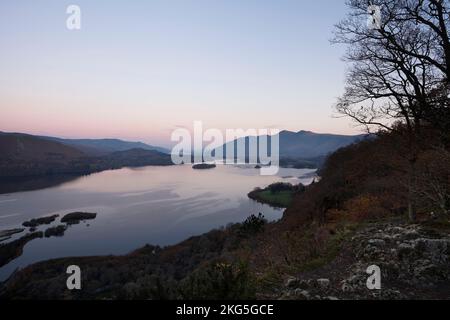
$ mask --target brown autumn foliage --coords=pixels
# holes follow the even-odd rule
[[[345,211],[347,216],[374,219],[383,217],[387,215],[403,215],[406,209],[408,167],[407,150],[408,146],[406,134],[402,126],[398,125],[392,133],[380,133],[373,138],[337,151],[330,156],[320,174],[322,179],[307,189],[306,193],[295,198],[293,204],[286,212],[284,219],[287,225],[294,225],[301,219],[312,219],[323,223],[340,211]],[[415,182],[416,198],[419,213],[427,213],[431,210],[438,210],[442,212],[448,209],[450,166],[449,146],[431,129],[424,128],[421,137],[418,153],[417,178]]]
[[[368,194],[363,194],[355,197],[349,200],[344,203],[343,209],[330,209],[328,213],[328,220],[335,221],[345,220],[351,222],[359,222],[363,221],[372,220],[379,218],[385,217],[389,215],[389,211],[381,197]]]
[[[408,137],[403,125],[396,125],[394,132],[382,132],[372,138],[339,150],[330,156],[320,172],[321,180],[306,188],[305,192],[296,196],[292,204],[286,211],[282,220],[266,230],[263,242],[257,252],[252,254],[253,263],[261,269],[268,268],[294,268],[309,262],[325,261],[330,252],[338,251],[340,241],[361,223],[393,218],[407,221],[408,185]],[[449,146],[438,131],[425,127],[420,137],[417,165],[417,176],[414,195],[417,208],[418,217],[429,218],[433,212],[437,218],[448,215],[449,206],[450,176]]]

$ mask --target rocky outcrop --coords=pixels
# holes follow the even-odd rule
[[[90,220],[95,219],[97,214],[96,213],[78,212],[72,212],[74,213],[70,213],[64,216],[61,220],[62,223],[67,223],[68,225],[77,224],[84,220]]]
[[[45,231],[44,235],[46,238],[53,237],[62,237],[64,234],[67,228],[67,226],[65,225],[60,225],[53,227],[49,228]]]
[[[22,225],[25,227],[35,228],[38,226],[46,224],[46,225],[50,224],[55,221],[58,216],[59,218],[59,215],[57,214],[55,215],[54,215],[43,217],[32,219],[28,221],[25,221]]]
[[[353,261],[347,265],[341,265],[337,264],[332,266],[341,272],[331,273],[334,278],[312,278],[305,274],[288,278],[280,299],[404,299],[450,299],[450,238],[448,233],[436,231],[417,225],[401,225],[385,223],[387,224],[375,224],[357,232],[351,240],[345,244],[348,248],[342,251],[352,255],[352,259],[340,257],[339,261]],[[368,273],[368,267],[373,265],[380,267],[381,281],[381,289],[370,290],[367,285],[368,279],[373,273]],[[316,276],[322,275],[319,271]],[[322,272],[324,276],[328,273]]]

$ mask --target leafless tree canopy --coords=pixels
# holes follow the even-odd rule
[[[340,114],[350,117],[368,129],[375,128],[391,129],[394,122],[402,121],[412,130],[417,129],[423,121],[428,121],[439,111],[448,117],[448,94],[450,94],[450,48],[449,31],[450,25],[450,0],[350,0],[347,4],[351,10],[346,19],[337,25],[333,42],[346,44],[348,49],[344,59],[350,64],[345,92],[338,101],[337,109]],[[370,16],[369,8],[375,4],[381,9],[381,22],[374,28],[370,28],[367,23]]]

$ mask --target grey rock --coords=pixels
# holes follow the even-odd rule
[[[294,277],[290,277],[286,280],[285,285],[288,289],[289,288],[293,289],[298,288],[299,280],[299,279]]]
[[[384,240],[380,239],[371,239],[367,242],[371,245],[379,247],[383,247],[386,243]]]
[[[296,289],[295,291],[294,289],[294,295],[299,298],[310,299],[310,293],[308,291],[300,289]]]
[[[321,279],[317,279],[317,283],[320,288],[325,289],[329,287],[330,285],[330,280],[328,279],[323,278]]]
[[[347,282],[345,281],[344,281],[341,286],[342,291],[346,293],[350,293],[355,291],[355,288]]]
[[[409,240],[418,239],[416,238],[420,237],[420,235],[418,231],[416,230],[411,230],[407,231],[404,235],[404,239]]]

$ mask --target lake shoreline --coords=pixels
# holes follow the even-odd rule
[[[248,198],[249,198],[260,203],[269,205],[275,208],[279,208],[284,209],[288,208],[292,204],[293,199],[296,195],[305,191],[305,187],[301,184],[297,185],[294,185],[286,183],[275,183],[265,188],[256,188],[252,191],[247,194]]]
[[[123,255],[148,243],[158,246],[176,245],[192,236],[199,235],[228,224],[243,221],[248,215],[262,213],[271,221],[276,221],[282,216],[282,210],[248,199],[245,194],[255,186],[263,186],[278,181],[289,181],[308,174],[310,170],[282,169],[278,176],[261,177],[256,169],[237,166],[219,166],[213,171],[194,170],[189,166],[179,166],[163,167],[149,166],[142,168],[111,170],[77,179],[58,187],[7,195],[0,198],[0,211],[7,213],[19,213],[5,215],[2,229],[12,229],[19,226],[25,221],[31,225],[38,219],[48,216],[58,215],[62,216],[75,211],[98,212],[98,218],[92,223],[81,224],[78,228],[68,228],[63,237],[48,240],[44,237],[31,243],[25,247],[23,255],[0,269],[0,279],[6,279],[15,268],[23,268],[31,264],[42,261],[66,257],[99,256],[106,254]],[[30,208],[35,208],[34,214],[24,215],[20,212],[29,212]],[[237,178],[242,178],[240,186],[236,189],[235,182]],[[48,235],[58,231],[63,236],[62,229],[48,231]],[[47,251],[48,243],[57,250]],[[160,212],[165,212],[163,219],[157,218]],[[58,227],[58,219],[49,227]],[[106,244],[92,246],[91,241]],[[104,203],[116,209],[111,210],[101,204]],[[196,188],[192,190],[191,181],[195,181]],[[45,236],[46,228],[37,228],[37,231],[43,231]],[[55,199],[55,201],[43,201],[40,199]],[[125,230],[121,221],[127,221]],[[66,208],[59,205],[67,202]],[[91,198],[90,190],[95,192]],[[103,190],[100,195],[96,190]],[[10,241],[20,238],[15,236]]]
[[[136,169],[148,167],[172,167],[181,166],[171,163],[165,164],[148,164],[132,166],[128,165],[101,169],[87,172],[82,172],[41,174],[21,176],[0,176],[0,195],[11,194],[18,192],[22,192],[38,190],[54,187],[80,178],[89,176],[107,171],[111,171],[125,169]],[[306,167],[296,167],[289,165],[280,165],[280,168],[285,169],[308,170],[317,170],[317,168]],[[213,169],[217,167],[217,165],[210,165],[204,166],[200,164],[194,164],[192,169],[197,170],[202,170]],[[257,165],[254,169],[261,169]]]
[[[139,270],[148,270],[149,276],[164,278],[170,283],[170,278],[186,277],[207,261],[221,258],[226,251],[234,251],[244,242],[253,241],[263,230],[267,226],[278,222],[268,222],[260,213],[259,217],[252,216],[239,223],[231,223],[222,228],[215,228],[200,235],[190,237],[174,245],[162,247],[148,244],[123,255],[105,255],[56,258],[35,263],[14,272],[0,284],[0,299],[10,299],[15,297],[17,288],[20,292],[19,297],[27,299],[26,294],[33,294],[34,290],[30,290],[29,286],[35,285],[33,279],[40,279],[41,275],[48,279],[48,275],[53,278],[50,282],[59,290],[65,291],[65,284],[58,281],[60,271],[65,269],[69,265],[78,265],[84,273],[89,275],[93,270],[100,270],[118,275],[123,270],[127,270],[127,274],[131,277]],[[123,298],[123,294],[117,286],[112,285],[94,285],[95,291],[91,285],[88,285],[90,293],[82,293],[83,296],[89,299],[108,297],[113,293],[113,298]],[[28,288],[14,285],[17,282],[27,281]],[[217,251],[217,246],[224,248]],[[47,293],[41,292],[45,297]]]

